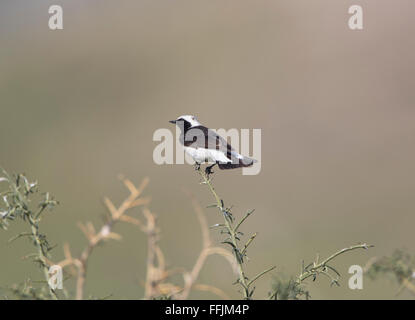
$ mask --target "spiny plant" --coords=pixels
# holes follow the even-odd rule
[[[240,229],[249,216],[253,214],[254,210],[249,211],[236,222],[230,207],[225,207],[224,201],[219,197],[213,186],[209,175],[197,168],[202,179],[201,183],[207,186],[215,199],[216,203],[210,206],[218,209],[224,220],[210,228],[218,228],[225,237],[222,243],[230,247],[231,251],[213,245],[209,235],[209,229],[201,208],[193,197],[192,202],[201,225],[203,238],[203,247],[192,269],[188,271],[183,268],[176,270],[166,268],[163,252],[158,244],[158,229],[155,216],[146,208],[142,208],[146,223],[125,213],[130,210],[148,203],[148,199],[140,196],[148,182],[146,178],[137,189],[129,179],[120,178],[131,193],[117,208],[107,197],[103,200],[109,212],[103,225],[97,232],[92,223],[78,224],[89,242],[78,258],[71,254],[68,243],[64,245],[65,260],[55,263],[65,269],[65,276],[76,277],[76,290],[74,298],[82,300],[87,273],[87,262],[95,247],[109,239],[120,240],[121,236],[113,232],[113,226],[119,222],[125,222],[138,226],[147,236],[148,247],[147,260],[147,273],[145,283],[145,298],[150,299],[160,298],[187,299],[191,290],[208,291],[223,298],[228,298],[225,293],[212,285],[197,283],[198,276],[208,256],[215,254],[222,256],[230,263],[238,277],[234,284],[240,285],[243,299],[252,299],[255,289],[254,285],[258,279],[277,267],[273,266],[252,277],[248,277],[245,270],[248,248],[256,237],[256,232],[249,236],[246,242],[241,244],[244,234]],[[37,182],[30,182],[24,174],[10,175],[1,168],[0,187],[7,186],[0,194],[3,203],[0,207],[0,227],[6,230],[13,221],[20,218],[29,229],[11,238],[10,242],[25,237],[30,239],[37,252],[25,256],[31,258],[38,264],[44,275],[44,280],[38,281],[27,279],[21,283],[13,286],[7,290],[19,299],[58,299],[57,293],[47,284],[49,277],[49,266],[56,264],[51,260],[50,252],[53,248],[45,234],[40,232],[40,224],[46,211],[55,207],[59,203],[48,193],[39,193]],[[311,296],[302,283],[308,279],[316,280],[317,276],[323,275],[329,278],[332,284],[338,284],[339,272],[330,264],[336,257],[349,251],[361,248],[367,249],[372,246],[361,244],[343,249],[320,261],[318,255],[315,261],[307,265],[302,264],[301,271],[297,277],[275,279],[269,299],[298,299],[303,297],[307,299]],[[372,265],[378,273],[392,270],[399,275],[400,282],[409,288],[408,278],[413,267],[406,255],[399,254],[393,257],[391,261],[383,259]],[[175,273],[183,274],[184,285],[177,285],[167,280]],[[68,292],[64,289],[62,298],[70,298]],[[395,268],[394,265],[410,265],[410,267]]]
[[[11,176],[3,170],[0,176],[0,182],[8,187],[1,192],[1,198],[4,204],[0,209],[0,226],[6,231],[11,222],[19,218],[28,223],[30,232],[23,232],[11,238],[9,242],[24,237],[30,238],[38,251],[27,256],[33,258],[40,266],[44,274],[45,279],[41,281],[26,279],[21,283],[13,285],[5,290],[4,298],[14,297],[18,299],[58,299],[57,293],[46,284],[49,279],[49,266],[58,265],[65,271],[65,281],[70,278],[76,278],[75,294],[71,295],[64,289],[62,294],[65,299],[75,298],[79,300],[84,299],[84,293],[88,262],[92,254],[98,246],[104,244],[108,239],[121,240],[121,235],[113,231],[116,224],[124,222],[137,226],[147,237],[147,252],[146,267],[147,271],[144,283],[144,299],[187,299],[192,289],[209,292],[225,299],[230,299],[222,290],[211,285],[197,282],[200,272],[209,256],[218,255],[226,259],[235,271],[236,265],[231,252],[223,248],[213,245],[209,233],[209,228],[201,207],[192,196],[192,203],[200,224],[203,238],[203,246],[191,270],[184,268],[167,269],[163,251],[158,243],[160,232],[155,214],[145,207],[151,199],[141,196],[149,181],[146,177],[138,188],[129,180],[120,175],[120,179],[128,190],[129,194],[119,206],[115,206],[109,198],[104,198],[104,203],[108,213],[105,217],[103,225],[96,230],[95,226],[90,222],[78,224],[87,239],[87,244],[79,256],[74,256],[71,252],[68,242],[63,245],[65,260],[54,263],[51,258],[50,252],[53,248],[49,244],[46,235],[40,233],[40,223],[45,209],[54,207],[57,203],[49,193],[42,194],[38,206],[32,205],[35,196],[39,192],[37,182],[31,182],[22,174]],[[139,207],[143,207],[143,221],[126,213]],[[174,284],[169,279],[175,274],[181,274],[183,278],[183,285]],[[94,295],[89,295],[89,299],[97,299]]]
[[[311,297],[309,292],[304,286],[299,284],[294,277],[288,277],[284,274],[280,274],[274,277],[271,284],[271,291],[269,294],[269,300],[298,300],[304,297],[307,301]]]
[[[212,184],[209,174],[201,169],[199,165],[195,165],[195,169],[199,174],[202,179],[201,183],[207,185],[215,199],[216,203],[207,207],[214,208],[218,208],[224,219],[224,224],[217,224],[213,226],[219,228],[221,234],[225,234],[226,236],[222,243],[230,246],[236,260],[238,268],[238,278],[234,284],[239,284],[242,289],[243,298],[248,300],[252,299],[255,288],[253,285],[258,279],[276,268],[276,266],[271,267],[250,278],[246,275],[245,268],[245,262],[247,259],[247,249],[256,237],[258,233],[253,233],[247,240],[244,245],[240,246],[241,238],[244,234],[240,230],[241,226],[255,210],[250,210],[236,223],[230,207],[225,207],[223,199],[219,197]],[[329,278],[332,284],[340,285],[338,281],[340,276],[339,272],[333,267],[329,263],[338,256],[350,251],[357,249],[367,249],[374,246],[365,244],[359,244],[357,245],[342,249],[320,262],[319,257],[313,262],[305,266],[303,261],[300,275],[293,279],[278,281],[274,281],[273,290],[269,295],[269,299],[288,298],[296,299],[303,296],[309,298],[309,293],[301,286],[303,282],[310,277],[315,281],[318,275],[323,275]]]
[[[311,297],[309,292],[303,285],[304,281],[310,278],[315,282],[319,275],[327,277],[330,281],[330,285],[340,286],[339,280],[341,276],[337,269],[330,264],[337,257],[347,252],[359,249],[368,249],[374,246],[364,243],[345,248],[338,251],[321,261],[319,255],[317,255],[315,261],[312,262],[306,265],[302,262],[300,274],[296,278],[291,277],[288,281],[285,277],[276,277],[272,285],[272,291],[269,295],[269,299],[282,300],[291,299],[296,300],[303,297],[307,299]]]
[[[43,283],[47,283],[49,277],[48,260],[50,256],[50,252],[53,248],[50,243],[45,234],[40,232],[40,223],[46,209],[53,209],[58,203],[48,192],[41,194],[41,198],[37,202],[37,204],[33,205],[34,196],[38,193],[37,182],[31,182],[22,174],[10,176],[5,170],[1,169],[2,175],[0,182],[4,182],[8,184],[8,188],[4,191],[0,193],[4,206],[0,211],[0,227],[6,230],[11,222],[19,218],[26,223],[29,231],[20,233],[9,240],[11,242],[19,238],[26,237],[30,239],[36,250],[36,252],[27,256],[33,259],[39,266],[43,272],[44,276]],[[56,292],[48,286],[44,286],[40,291],[36,289],[28,289],[27,282],[21,286],[15,287],[14,292],[16,294],[21,293],[23,298],[26,294],[47,299],[57,299]]]
[[[225,207],[224,201],[219,197],[212,184],[209,175],[198,166],[196,164],[195,168],[201,177],[202,179],[202,184],[206,184],[216,201],[216,203],[207,207],[213,208],[217,208],[223,216],[224,220],[224,224],[217,224],[212,227],[220,228],[220,233],[226,235],[226,237],[222,242],[230,247],[237,263],[238,277],[234,284],[239,284],[242,289],[243,298],[248,300],[252,298],[255,288],[253,285],[259,278],[277,267],[273,266],[263,271],[251,278],[246,275],[245,268],[245,263],[247,259],[247,250],[248,248],[255,238],[257,234],[253,233],[245,243],[244,245],[240,246],[241,238],[244,234],[240,230],[241,226],[254,211],[253,209],[249,211],[237,222],[235,221],[230,207]]]
[[[415,257],[411,255],[404,249],[396,249],[391,256],[377,257],[370,259],[365,268],[365,272],[373,279],[376,279],[385,275],[392,275],[400,286],[396,294],[397,295],[406,290],[414,295],[415,295]]]

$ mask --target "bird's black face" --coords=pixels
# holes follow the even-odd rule
[[[173,120],[169,121],[170,123],[175,124],[178,126],[185,132],[191,127],[191,123],[188,121],[182,118],[178,118],[177,120]]]
[[[169,122],[173,124],[177,124],[181,122],[186,121],[184,118],[181,117],[176,120],[170,120]]]

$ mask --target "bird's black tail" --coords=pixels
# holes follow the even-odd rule
[[[244,167],[249,167],[253,165],[257,160],[251,158],[245,157],[243,159],[239,159],[239,162],[235,163],[234,162],[226,163],[218,163],[219,168],[222,170],[239,168]]]

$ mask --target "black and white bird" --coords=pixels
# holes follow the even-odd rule
[[[185,152],[192,157],[196,164],[197,168],[199,168],[201,163],[214,163],[205,169],[208,175],[212,173],[212,168],[217,164],[220,169],[231,169],[252,166],[257,160],[248,157],[244,157],[234,150],[230,144],[212,130],[205,127],[192,115],[183,115],[169,122],[175,124],[182,130],[179,138],[180,142],[184,147]]]

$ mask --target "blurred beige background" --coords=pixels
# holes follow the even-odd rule
[[[353,264],[364,264],[370,257],[390,254],[394,248],[407,248],[414,254],[415,190],[415,148],[414,69],[415,61],[414,14],[415,4],[412,0],[378,1],[339,0],[175,1],[39,1],[8,0],[0,3],[0,165],[12,172],[22,172],[39,181],[42,190],[52,192],[62,204],[43,223],[43,230],[58,247],[53,252],[55,260],[62,259],[62,244],[68,240],[75,254],[80,252],[85,242],[76,221],[92,221],[98,224],[105,210],[101,200],[104,195],[120,202],[127,193],[116,177],[121,172],[139,184],[144,175],[152,178],[146,194],[152,197],[151,210],[157,213],[162,231],[161,243],[170,265],[190,268],[202,244],[197,220],[183,189],[192,190],[203,206],[212,203],[211,195],[198,182],[197,174],[187,165],[158,166],[153,163],[152,152],[157,143],[152,141],[153,132],[159,128],[170,128],[168,121],[182,114],[195,114],[203,124],[213,128],[262,128],[262,172],[256,176],[242,176],[240,171],[219,172],[215,178],[215,186],[228,205],[235,204],[235,215],[256,207],[256,213],[242,229],[260,233],[251,248],[247,271],[250,276],[275,263],[279,271],[294,275],[299,272],[301,259],[312,260],[317,252],[325,256],[341,248],[361,241],[376,244],[369,252],[359,251],[340,257],[334,264],[343,274],[340,288],[331,288],[325,277],[309,286],[313,299],[393,299],[398,287],[390,278],[374,282],[365,278],[363,291],[349,290],[347,268]],[[97,249],[90,262],[86,294],[100,297],[112,294],[114,298],[142,298],[145,269],[145,237],[131,225],[118,225],[115,230],[123,235],[123,242],[109,242],[106,247]],[[16,224],[7,232],[0,232],[0,287],[29,278],[36,279],[42,277],[30,261],[22,261],[20,257],[32,251],[26,238],[7,246],[7,239],[22,229],[22,224]],[[200,282],[218,286],[234,298],[238,298],[230,268],[220,257],[212,257],[202,271]],[[364,31],[352,31],[347,27],[348,7],[360,3],[364,9]],[[64,12],[64,31],[48,30],[48,6],[62,4]],[[270,288],[270,275],[258,283],[256,297],[264,297]],[[216,211],[206,209],[210,224],[222,222]],[[214,298],[212,294],[195,292],[191,298]],[[216,232],[212,232],[215,242],[221,241]]]

